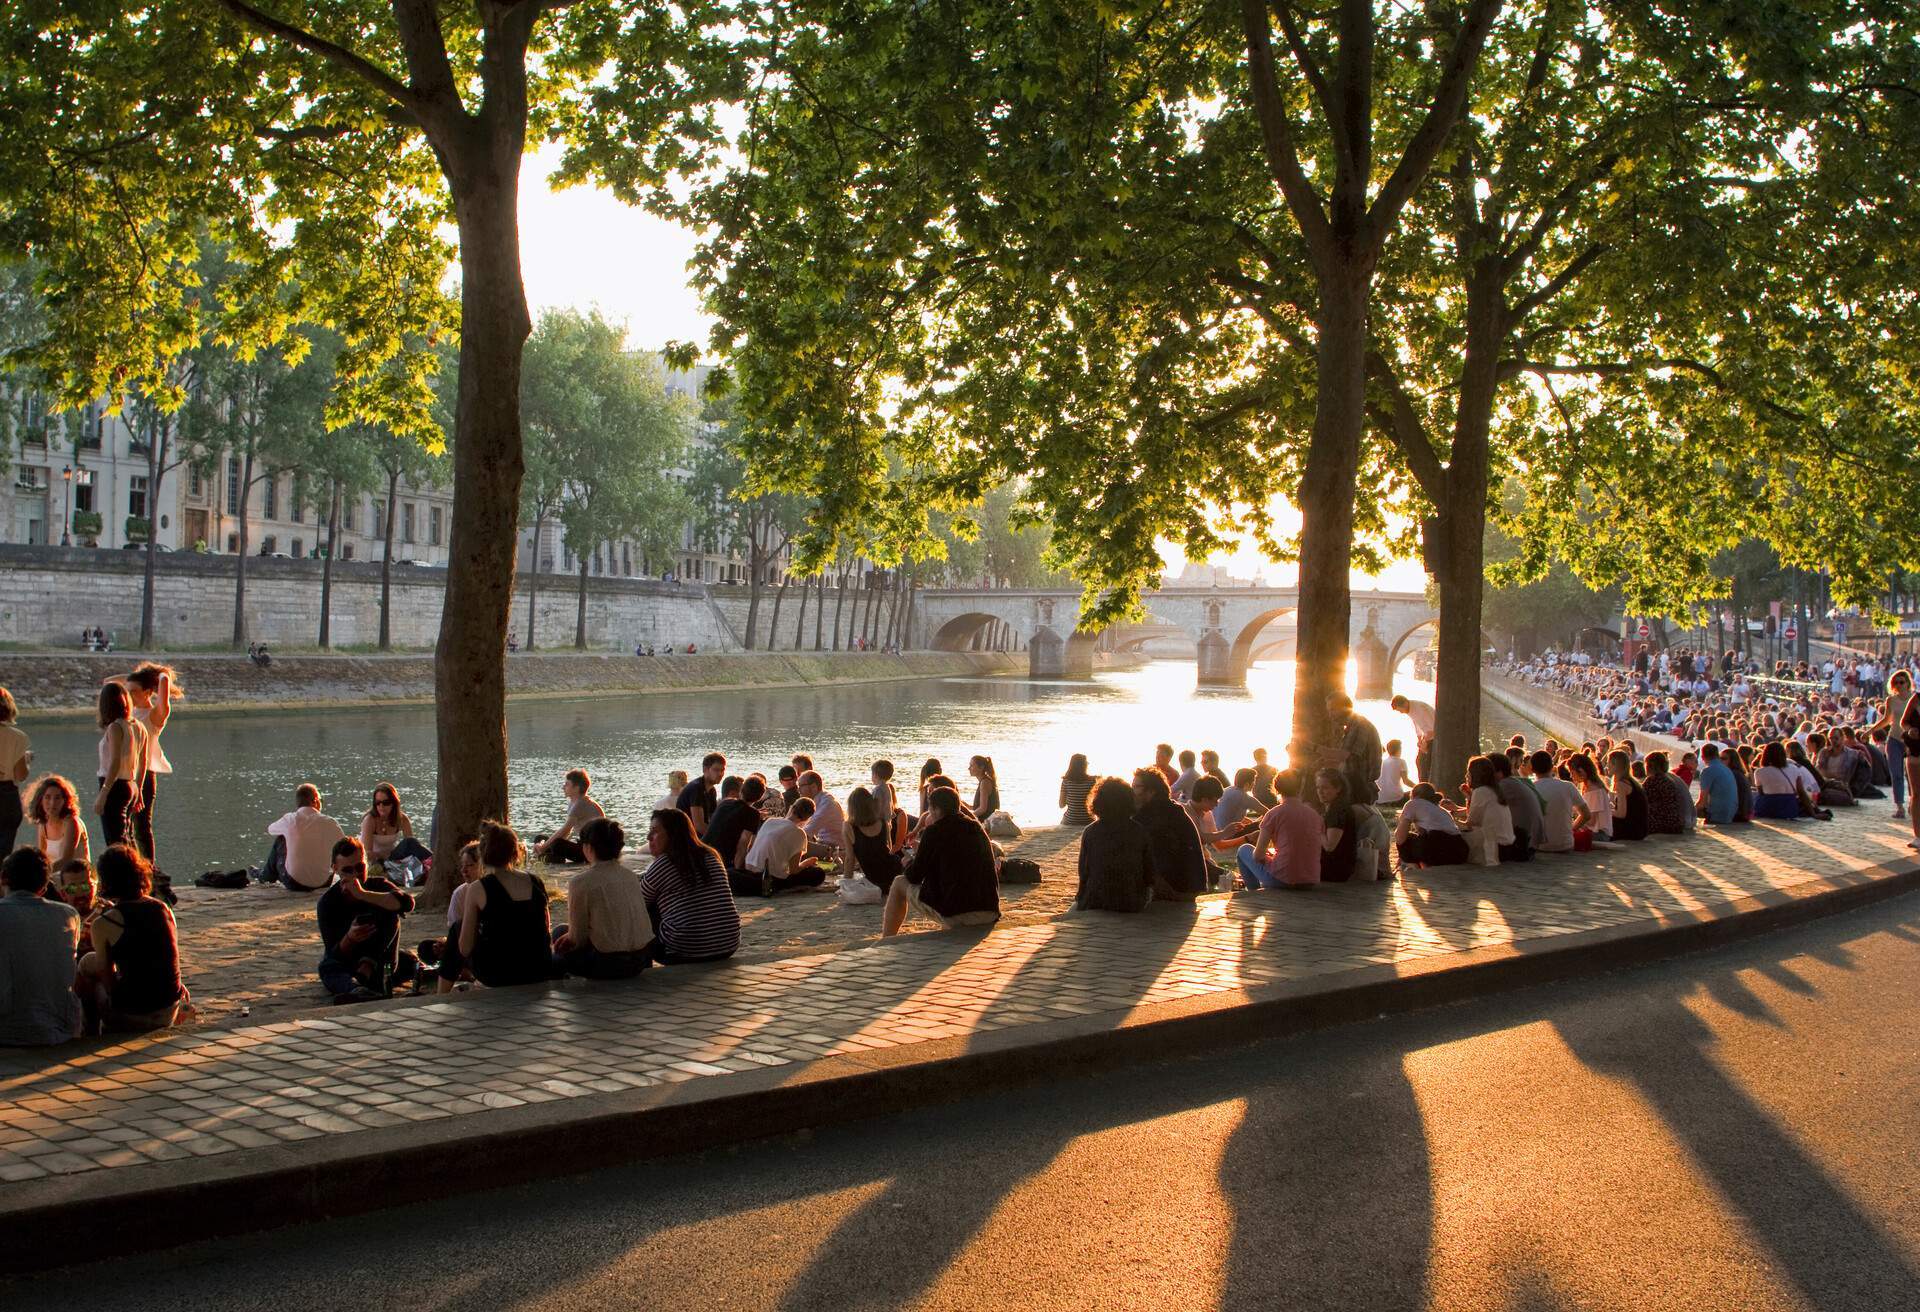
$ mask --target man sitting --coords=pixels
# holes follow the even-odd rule
[[[566,889],[567,926],[554,935],[555,966],[567,974],[595,980],[631,979],[649,964],[645,948],[655,935],[637,875],[619,862],[626,835],[616,821],[604,817],[588,821],[578,837],[589,863],[586,869],[573,876]]]
[[[49,1045],[67,1042],[81,1035],[83,1018],[82,1004],[74,989],[76,956],[81,933],[81,919],[71,906],[45,897],[50,874],[45,856],[37,847],[20,847],[0,862],[0,882],[6,892],[0,898],[0,1045]]]
[[[1256,768],[1244,767],[1236,771],[1232,785],[1224,790],[1214,809],[1213,819],[1216,828],[1224,833],[1232,831],[1250,817],[1262,816],[1268,808],[1254,796],[1257,778]]]
[[[759,831],[769,818],[760,809],[767,789],[764,777],[756,774],[741,780],[731,776],[722,783],[722,797],[708,825],[704,841],[719,854],[730,878],[743,868],[746,857]],[[738,787],[731,796],[726,788],[737,783]]]
[[[1196,826],[1182,805],[1175,802],[1161,774],[1153,768],[1136,770],[1131,784],[1136,804],[1134,822],[1147,832],[1150,872],[1155,899],[1191,902],[1209,888],[1209,869]]]
[[[845,845],[845,815],[842,806],[832,794],[824,789],[821,776],[810,768],[798,776],[799,795],[813,802],[813,814],[804,827],[808,840],[808,851],[818,857],[832,857]]]
[[[700,774],[686,784],[676,798],[675,807],[687,814],[692,822],[696,837],[703,837],[717,809],[718,801],[716,790],[725,776],[726,758],[722,753],[712,752],[703,758]]]
[[[317,921],[325,952],[318,968],[319,979],[338,1003],[356,1003],[391,997],[393,983],[413,980],[418,972],[418,962],[412,953],[398,949],[401,918],[413,910],[414,898],[382,875],[368,876],[363,847],[357,838],[343,837],[336,841],[330,853],[330,873],[334,881],[317,903]]]
[[[918,911],[945,928],[993,924],[1000,916],[997,880],[991,844],[983,828],[969,816],[962,815],[958,792],[951,788],[935,788],[928,795],[925,825],[919,839],[916,860],[891,884],[883,911],[882,936],[898,934],[910,910]]]
[[[292,892],[314,892],[326,887],[331,879],[331,853],[344,835],[339,824],[321,812],[322,799],[316,787],[310,783],[302,783],[295,789],[296,808],[269,826],[268,832],[274,840],[265,862],[252,875],[258,882],[277,882]]]
[[[567,801],[567,811],[560,827],[550,835],[536,841],[531,851],[554,864],[583,864],[587,859],[577,837],[587,823],[604,816],[604,812],[597,800],[590,797],[591,779],[587,770],[576,768],[566,772],[563,781],[563,793]]]
[[[1713,825],[1726,825],[1735,822],[1739,809],[1739,782],[1734,773],[1722,759],[1721,748],[1710,741],[1701,747],[1700,754],[1703,763],[1699,778],[1699,795],[1696,807],[1698,817]]]
[[[1645,758],[1646,776],[1643,786],[1648,812],[1648,833],[1678,835],[1692,830],[1694,815],[1692,800],[1685,784],[1670,771],[1668,753],[1655,750]]]
[[[811,853],[804,827],[815,815],[814,802],[802,796],[796,799],[786,816],[767,819],[759,828],[738,868],[728,870],[735,894],[772,897],[776,892],[805,887],[817,887],[824,881],[825,873]]]

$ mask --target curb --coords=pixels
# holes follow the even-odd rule
[[[538,1104],[198,1159],[187,1159],[0,1187],[0,1225],[27,1240],[0,1249],[0,1274],[47,1270],[66,1263],[73,1251],[64,1237],[86,1232],[88,1262],[373,1210],[416,1193],[421,1179],[432,1179],[439,1196],[476,1191],[793,1133],[1136,1063],[1164,1061],[1616,970],[1720,946],[1920,890],[1920,865],[1903,861],[1724,903],[1684,914],[1140,1007],[1115,1024],[1111,1012],[848,1056],[605,1095],[586,1104]],[[153,1228],[160,1216],[193,1217],[194,1233],[177,1241]]]

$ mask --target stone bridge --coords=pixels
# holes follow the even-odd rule
[[[1014,647],[1028,650],[1033,677],[1084,677],[1091,674],[1096,650],[1136,650],[1148,642],[1181,634],[1194,645],[1200,684],[1243,687],[1248,667],[1258,659],[1292,654],[1292,619],[1299,601],[1297,588],[1167,587],[1146,595],[1147,621],[1089,633],[1078,628],[1081,594],[1071,590],[929,589],[917,596],[913,623],[915,646],[937,650],[967,650],[990,625],[1012,635]],[[1393,668],[1439,618],[1424,594],[1358,591],[1353,594],[1350,642],[1360,667],[1360,690],[1364,696],[1386,695]]]

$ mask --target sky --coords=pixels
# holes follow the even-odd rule
[[[529,157],[521,175],[522,264],[530,303],[536,315],[546,308],[598,308],[610,319],[625,322],[633,348],[656,348],[669,341],[692,341],[705,348],[711,321],[688,283],[688,265],[696,244],[693,232],[621,202],[604,190],[587,184],[555,191],[546,182],[558,160],[558,149],[550,146]],[[1296,579],[1296,566],[1269,563],[1250,542],[1231,555],[1214,558],[1239,578],[1263,577],[1272,584],[1286,584]],[[1376,579],[1355,573],[1354,585],[1409,592],[1423,591],[1426,574],[1416,561],[1400,561]],[[1286,531],[1298,526],[1298,514],[1282,500],[1268,508]],[[1162,553],[1176,572],[1184,561],[1177,547],[1163,543]]]

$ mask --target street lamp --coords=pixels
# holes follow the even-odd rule
[[[62,524],[62,547],[71,546],[70,534],[73,469],[71,465],[65,465],[62,470],[65,505]]]

